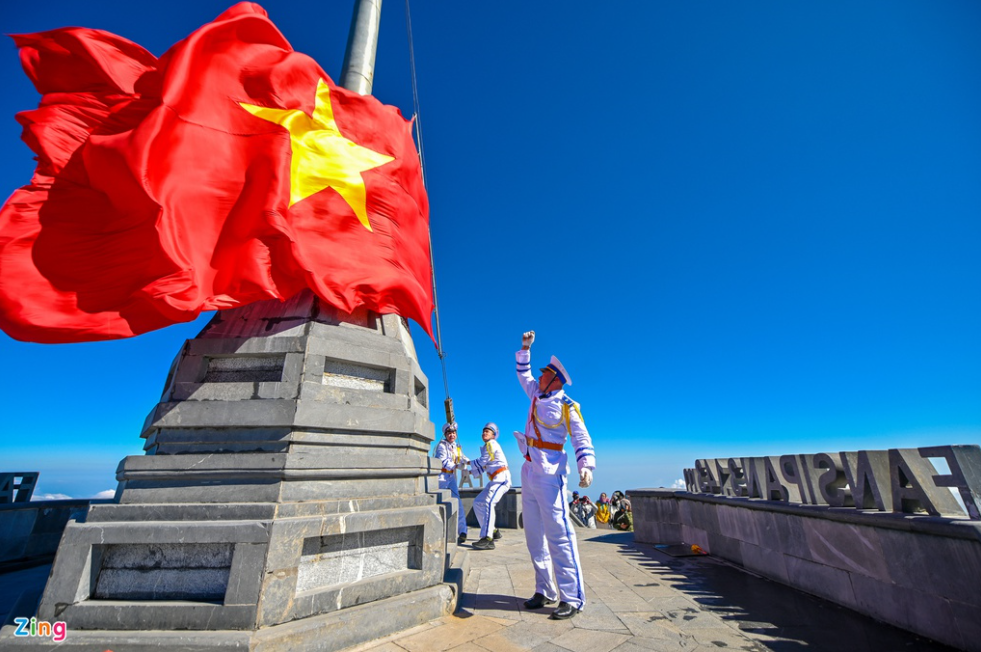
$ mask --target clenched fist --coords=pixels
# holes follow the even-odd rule
[[[522,349],[529,349],[533,343],[535,339],[535,331],[529,331],[522,334]]]

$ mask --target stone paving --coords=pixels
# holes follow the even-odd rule
[[[709,557],[671,557],[646,544],[634,544],[632,533],[578,529],[579,546],[587,590],[587,609],[569,621],[549,620],[550,609],[526,611],[520,603],[534,593],[534,577],[521,531],[507,530],[494,551],[469,551],[471,567],[458,613],[382,639],[351,648],[347,652],[513,652],[719,652],[720,648],[761,652],[819,651],[852,652],[936,652],[949,649],[789,588],[752,575]]]
[[[588,608],[570,621],[549,621],[550,608],[528,612],[520,604],[535,591],[533,573],[521,531],[507,529],[494,551],[469,550],[471,568],[457,613],[376,641],[350,648],[345,652],[518,652],[717,652],[721,649],[784,652],[939,652],[952,650],[833,604],[751,574],[708,556],[674,558],[649,545],[634,543],[632,533],[578,529],[579,546],[586,584]],[[0,575],[0,623],[22,590],[42,588],[51,566],[43,566]]]

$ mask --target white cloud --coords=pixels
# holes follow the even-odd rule
[[[684,479],[678,479],[674,481],[674,482],[671,486],[671,488],[678,489],[685,489],[686,485]]]
[[[116,490],[105,490],[100,492],[96,494],[91,498],[95,499],[111,499],[115,497]]]
[[[72,497],[64,494],[57,493],[55,494],[33,494],[31,498],[32,501],[53,500],[65,500],[72,499]]]

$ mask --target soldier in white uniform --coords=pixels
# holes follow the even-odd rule
[[[501,539],[501,534],[495,527],[496,505],[511,487],[511,479],[505,455],[497,439],[499,432],[497,425],[492,422],[485,425],[482,432],[483,445],[480,458],[471,461],[471,472],[476,475],[487,473],[489,482],[474,500],[473,508],[481,527],[481,538],[473,544],[473,548],[479,550],[495,549],[494,539]]]
[[[434,456],[440,460],[442,465],[442,470],[439,477],[439,489],[450,489],[452,497],[456,499],[458,504],[458,544],[465,543],[467,536],[466,514],[460,497],[456,474],[457,467],[466,468],[470,461],[463,454],[462,449],[457,442],[457,422],[444,424],[442,428],[444,439],[437,444]]]
[[[526,541],[536,574],[536,587],[534,596],[523,603],[527,609],[537,609],[560,600],[550,618],[563,619],[574,617],[585,605],[584,586],[576,539],[565,497],[568,471],[567,456],[564,447],[567,435],[571,439],[580,478],[579,487],[589,487],[596,461],[592,444],[578,405],[564,393],[563,386],[572,383],[569,375],[555,355],[536,381],[531,372],[530,349],[535,337],[534,331],[523,333],[522,348],[516,354],[518,380],[531,401],[524,432],[515,432],[521,453],[525,458],[521,475],[524,528]]]

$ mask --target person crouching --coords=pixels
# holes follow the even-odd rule
[[[488,483],[474,500],[473,509],[480,525],[480,539],[471,546],[478,550],[489,550],[495,548],[494,539],[502,538],[500,532],[495,528],[496,512],[496,505],[511,487],[511,479],[505,455],[497,440],[499,429],[495,423],[491,422],[484,426],[482,433],[484,444],[479,458],[471,461],[471,472],[477,475],[484,473],[488,474]]]

